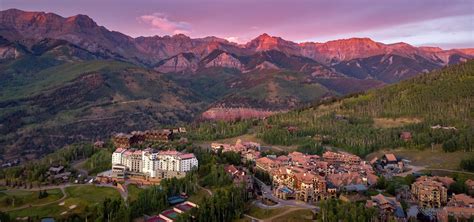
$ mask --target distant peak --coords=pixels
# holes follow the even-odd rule
[[[97,26],[96,22],[93,19],[86,15],[80,14],[66,18],[66,22],[75,23],[81,26],[86,27],[92,27]]]
[[[181,33],[177,34],[176,34],[172,36],[172,38],[179,39],[189,39],[191,38],[186,35]]]

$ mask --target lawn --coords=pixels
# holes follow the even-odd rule
[[[139,191],[140,193],[141,188],[138,187],[138,186],[134,184],[131,184],[127,186],[128,194],[128,200],[132,202],[138,199]]]
[[[91,205],[100,204],[100,202],[106,198],[121,198],[119,192],[113,188],[107,187],[97,187],[93,185],[82,185],[80,186],[66,187],[66,192],[69,196],[63,202],[59,203],[55,203],[40,207],[33,207],[15,211],[8,212],[14,218],[21,217],[19,218],[30,216],[28,217],[37,218],[48,217],[61,218],[61,216],[66,215],[73,213],[79,214],[83,213],[86,206]]]
[[[263,209],[257,206],[253,205],[250,207],[250,211],[247,214],[253,217],[260,219],[264,219],[269,218],[282,213],[292,208],[283,208],[267,209]]]
[[[38,205],[48,203],[60,199],[63,195],[60,189],[50,189],[52,190],[47,190],[48,196],[44,198],[39,199],[39,191],[12,190],[6,190],[0,191],[0,210],[8,210],[20,207],[27,205]]]
[[[113,199],[117,198],[121,198],[119,193],[116,189],[109,187],[99,187],[92,185],[86,185],[84,186],[75,186],[66,188],[66,190],[68,197],[65,202],[68,206],[72,205],[76,205],[80,208],[90,205],[97,204],[107,198]]]
[[[289,212],[286,214],[279,217],[273,219],[272,221],[277,222],[295,222],[312,221],[313,213],[312,214],[311,210],[303,209],[299,209],[301,210],[297,210]]]

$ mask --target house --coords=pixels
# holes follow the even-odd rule
[[[474,180],[469,179],[465,181],[465,184],[467,188],[468,192],[469,195],[474,196]]]
[[[105,146],[105,142],[101,141],[97,141],[94,143],[94,147],[97,148],[104,148]]]
[[[400,139],[401,139],[406,142],[410,141],[412,140],[412,136],[411,132],[409,132],[405,131],[400,134]]]
[[[64,166],[58,166],[56,167],[50,167],[49,169],[49,173],[52,175],[56,175],[60,174],[64,172]]]
[[[371,208],[377,208],[379,211],[379,217],[380,221],[393,221],[391,220],[400,221],[407,221],[405,213],[400,203],[400,202],[397,201],[395,197],[388,197],[381,194],[379,194],[375,196],[371,196],[370,200],[367,200],[366,205],[366,207]]]
[[[386,168],[393,168],[391,169],[398,167],[398,162],[397,158],[394,154],[390,153],[388,154],[386,154],[382,157],[381,162],[385,169]]]
[[[226,172],[230,177],[231,177],[235,185],[243,185],[246,189],[249,194],[253,194],[253,182],[254,184],[253,178],[247,171],[245,168],[238,168],[233,165],[228,165],[224,168]]]

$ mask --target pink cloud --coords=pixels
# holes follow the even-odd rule
[[[182,21],[173,21],[168,18],[165,14],[161,13],[154,13],[150,15],[143,15],[139,17],[139,20],[145,23],[150,25],[155,29],[159,30],[165,34],[188,34],[190,31],[191,27],[189,23]]]
[[[230,36],[232,37],[225,37],[224,39],[228,40],[227,41],[236,43],[241,44],[248,42],[251,39],[247,38],[243,38],[235,36]]]

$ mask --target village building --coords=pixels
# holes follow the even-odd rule
[[[172,130],[163,129],[165,130],[156,130],[138,131],[134,131],[129,134],[121,133],[115,134],[112,138],[113,145],[117,148],[123,148],[127,149],[134,146],[140,145],[146,142],[150,143],[159,142],[166,142],[170,141],[174,139],[174,135]]]
[[[465,186],[466,184],[467,190],[469,195],[474,196],[474,180],[469,179],[465,181]]]
[[[358,164],[362,161],[360,157],[355,155],[344,152],[336,152],[328,151],[323,154],[323,159],[327,162],[331,164]]]
[[[397,201],[395,197],[388,197],[381,194],[379,194],[375,196],[371,196],[370,200],[367,200],[366,205],[366,207],[370,208],[374,208],[378,209],[380,221],[384,222],[389,221],[407,221],[407,219],[404,211],[399,201]]]
[[[443,183],[439,181],[439,178],[433,177],[422,176],[413,183],[411,187],[412,198],[418,201],[420,208],[439,208],[447,203],[447,187]]]
[[[456,221],[469,221],[474,219],[474,198],[465,194],[454,194],[450,200],[447,204],[447,206],[438,211],[437,217],[439,221],[444,222],[451,221],[448,219],[452,218]]]
[[[256,169],[268,172],[272,178],[273,192],[275,196],[285,199],[295,199],[307,202],[316,202],[325,199],[336,197],[337,191],[352,189],[352,187],[358,188],[362,187],[364,191],[377,182],[377,177],[374,173],[372,166],[361,160],[360,157],[346,153],[329,152],[323,154],[322,158],[317,155],[307,155],[300,152],[293,152],[286,155],[270,157],[270,156],[263,157],[256,160]]]
[[[225,166],[225,170],[232,179],[235,185],[243,185],[248,193],[252,195],[254,190],[253,183],[254,185],[253,177],[248,173],[247,169],[243,168],[240,168],[233,165],[227,165],[229,166]]]

